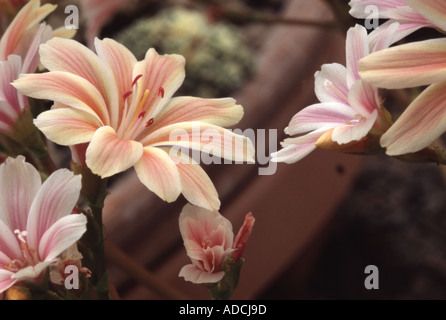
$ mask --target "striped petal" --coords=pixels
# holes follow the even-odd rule
[[[6,266],[13,260],[22,258],[22,253],[20,247],[18,243],[17,236],[13,232],[9,226],[5,224],[1,219],[0,222],[0,272]]]
[[[160,112],[173,95],[181,85],[185,77],[185,60],[183,56],[177,55],[160,55],[151,47],[147,52],[144,60],[136,63],[134,69],[133,78],[139,75],[143,76],[137,81],[138,90],[136,101],[141,101],[144,94],[145,90],[149,90],[149,94],[142,109],[147,111],[149,117],[156,117],[158,112]],[[133,104],[134,109],[130,111],[131,115],[137,113],[136,108],[139,105]]]
[[[349,4],[351,8],[349,12],[353,17],[361,19],[369,18],[372,12],[366,8],[372,6],[378,9],[379,17],[384,19],[388,19],[390,18],[389,14],[395,9],[401,6],[406,6],[405,0],[385,0],[387,1],[379,0],[350,0]]]
[[[218,126],[201,122],[185,122],[178,123],[164,127],[150,134],[141,141],[145,146],[159,146],[157,147],[170,146],[183,147],[195,150],[199,150],[214,156],[230,160],[241,161],[254,162],[254,147],[251,140],[242,135],[236,134],[231,131]]]
[[[100,59],[104,61],[113,74],[114,80],[117,87],[117,97],[123,101],[123,97],[125,93],[132,89],[132,84],[133,80],[132,78],[134,65],[137,63],[135,56],[124,46],[114,40],[108,39],[100,40],[96,38],[95,41],[95,45],[96,51]],[[120,108],[116,115],[121,119],[122,117],[122,108]]]
[[[5,101],[8,105],[7,109],[1,110],[7,115],[14,120],[21,112],[27,104],[27,100],[20,94],[17,91],[11,84],[14,80],[18,79],[21,72],[22,66],[22,61],[20,56],[14,55],[10,55],[7,61],[0,61],[0,100]]]
[[[0,60],[6,60],[9,55],[16,54],[24,58],[29,47],[23,43],[27,40],[29,32],[35,32],[37,24],[53,11],[57,8],[55,5],[46,4],[40,7],[40,0],[30,0],[19,12],[3,35],[0,42]]]
[[[413,23],[399,23],[389,20],[381,25],[378,29],[373,30],[368,36],[369,47],[371,52],[374,52],[386,49],[394,43],[398,41],[417,30],[424,26]]]
[[[103,178],[109,177],[115,174],[125,171],[134,165],[143,156],[143,147],[141,143],[130,140],[123,140],[119,138],[113,128],[105,126],[98,129],[95,133],[87,149],[86,156],[86,163],[93,173],[100,175]]]
[[[405,0],[406,4],[421,14],[425,18],[430,21],[443,30],[446,31],[446,2],[442,0]]]
[[[276,152],[271,154],[271,162],[282,162],[290,164],[298,161],[302,159],[310,153],[316,149],[316,145],[315,145],[319,138],[323,135],[325,131],[315,132],[302,136],[293,138],[289,138],[285,139],[282,143],[282,149]]]
[[[87,219],[84,214],[70,214],[70,215],[63,217],[56,222],[43,234],[38,248],[39,256],[45,261],[50,261],[54,259],[64,251],[74,244],[75,242],[79,240],[86,230]]]
[[[34,120],[34,124],[44,133],[47,138],[56,143],[62,145],[72,145],[89,142],[92,138],[96,130],[104,124],[97,118],[86,112],[72,108],[62,107],[43,112]]]
[[[116,126],[118,121],[119,99],[117,87],[114,76],[103,60],[86,47],[77,41],[71,39],[59,38],[53,38],[46,43],[40,46],[41,63],[50,71],[58,71],[67,72],[80,77],[91,83],[99,92],[105,104],[111,122],[106,123]],[[104,120],[109,117],[103,117]]]
[[[17,281],[18,280],[13,278],[14,273],[10,271],[4,269],[0,269],[0,294],[2,293],[14,285]]]
[[[36,249],[39,247],[40,240],[47,230],[60,219],[65,216],[70,214],[75,206],[80,194],[81,184],[81,175],[75,175],[70,171],[66,169],[61,169],[54,172],[43,184],[35,198],[31,207],[27,223],[27,229],[28,234],[27,238],[29,247]]]
[[[213,99],[205,99],[193,97],[177,97],[172,99],[158,115],[156,120],[150,129],[154,131],[165,126],[180,122],[195,121],[200,121],[224,127],[235,125],[240,121],[244,114],[242,105],[236,104],[235,100],[231,98]]]
[[[34,36],[33,36],[31,44],[30,43],[27,51],[26,52],[26,56],[22,57],[23,61],[22,73],[29,73],[34,72],[37,68],[40,62],[40,57],[38,53],[39,48],[40,44],[41,44],[50,39],[52,35],[51,27],[45,25],[45,23],[41,23],[39,28]]]
[[[185,198],[192,204],[210,210],[218,210],[220,207],[220,202],[217,191],[211,180],[204,170],[197,164],[179,162],[177,165],[180,175],[181,180],[182,192]]]
[[[335,102],[329,102],[325,103],[315,104],[305,108],[296,114],[291,120],[288,127],[284,131],[289,135],[295,135],[315,130],[327,130],[338,126],[342,126],[351,121],[355,116],[358,113],[348,105]]]
[[[317,97],[320,102],[336,102],[341,103],[348,104],[348,89],[346,80],[347,72],[345,67],[337,63],[327,64],[322,65],[321,70],[315,73],[315,93]]]
[[[362,80],[358,80],[351,88],[349,92],[349,103],[352,109],[357,113],[364,117],[368,117],[372,113],[380,108],[380,100],[378,92],[374,87],[367,83]]]
[[[85,79],[72,73],[55,71],[41,74],[22,74],[19,79],[13,82],[13,86],[17,88],[21,93],[36,99],[45,99],[50,100],[76,108],[97,117],[104,123],[109,123],[109,117],[104,99],[95,86]]]
[[[339,144],[346,144],[353,141],[358,141],[365,137],[369,132],[372,128],[378,116],[378,110],[374,110],[370,116],[366,118],[362,116],[359,121],[350,125],[335,128],[332,133],[331,137],[332,141],[336,142]]]
[[[150,190],[156,194],[165,201],[172,202],[176,200],[180,194],[182,189],[180,175],[176,165],[166,152],[158,148],[152,147],[145,147],[141,158],[135,165],[135,170],[140,181]]]
[[[12,230],[18,230],[22,231],[26,230],[28,215],[34,199],[41,186],[41,179],[37,170],[30,164],[26,162],[24,156],[19,156],[15,159],[9,157],[0,167],[0,219]]]
[[[441,82],[430,86],[425,90],[414,100],[386,133],[381,137],[381,145],[387,148],[387,154],[392,155],[399,155],[409,153],[416,152],[428,146],[444,132],[446,131],[446,82]]]
[[[346,59],[347,81],[347,87],[349,88],[359,79],[358,68],[358,61],[365,56],[369,54],[369,45],[368,40],[367,31],[363,26],[357,25],[348,30],[346,38]]]
[[[376,52],[360,60],[359,67],[361,77],[367,82],[375,86],[391,89],[413,87],[426,85],[444,80],[446,80],[446,39],[434,39],[399,45],[391,48]]]

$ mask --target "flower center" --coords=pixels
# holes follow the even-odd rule
[[[207,249],[208,247],[212,247],[212,243],[211,239],[207,236],[203,236],[202,241],[202,245],[203,249]]]
[[[22,255],[22,259],[17,259],[11,260],[9,264],[4,267],[8,270],[15,272],[27,266],[31,265],[35,265],[39,262],[38,259],[37,254],[35,250],[31,248],[29,248],[26,239],[27,235],[27,231],[21,231],[17,229],[13,231],[17,236],[19,243]]]
[[[326,79],[324,82],[324,87],[330,90],[335,95],[347,103],[348,103],[348,98],[344,92],[335,86],[332,82],[332,81]]]
[[[150,96],[151,91],[147,89],[143,93],[141,98],[137,102],[138,81],[143,75],[137,75],[132,83],[132,90],[127,91],[122,98],[124,102],[124,110],[122,120],[117,132],[118,136],[122,139],[127,140],[137,140],[137,137],[147,128],[153,124],[155,120],[152,116],[153,111],[153,107],[160,99],[164,98],[164,89],[161,85],[157,90],[157,97]]]
[[[351,119],[350,121],[346,122],[346,125],[355,125],[359,123],[361,121],[362,117],[360,114],[355,114],[355,118]]]

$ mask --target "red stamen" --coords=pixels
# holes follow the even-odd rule
[[[128,97],[129,96],[134,92],[132,91],[126,91],[128,92],[124,93],[123,98],[124,102]]]
[[[136,76],[132,83],[132,88],[136,83],[142,76],[142,74],[140,74]]]
[[[149,121],[146,122],[145,127],[148,127],[154,123],[154,118],[150,118]]]
[[[164,88],[161,86],[160,86],[158,91],[158,95],[162,97],[160,98],[164,98]]]

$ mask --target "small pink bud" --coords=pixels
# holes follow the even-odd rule
[[[234,242],[233,248],[235,249],[235,250],[232,255],[232,260],[237,261],[241,259],[247,242],[252,231],[255,222],[255,218],[253,216],[251,212],[247,213],[249,214],[246,214],[244,222],[238,233]]]
[[[217,211],[211,211],[195,206],[188,204],[183,209],[179,218],[179,224],[180,230],[188,256],[191,258],[192,264],[188,264],[181,269],[179,276],[194,283],[216,283],[223,278],[225,273],[222,269],[223,262],[233,251],[232,247],[234,235],[230,221],[224,217]]]

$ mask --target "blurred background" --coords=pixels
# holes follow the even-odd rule
[[[364,157],[317,150],[298,163],[278,165],[273,175],[259,175],[259,168],[269,164],[235,165],[203,165],[217,188],[222,204],[220,212],[232,222],[235,230],[239,230],[246,212],[252,212],[257,221],[245,252],[246,261],[242,269],[239,285],[232,299],[446,299],[446,244],[445,225],[446,201],[443,169],[435,164],[406,163],[383,155]],[[89,45],[94,35],[113,38],[123,43],[140,59],[151,46],[161,53],[179,53],[186,57],[186,81],[178,94],[206,97],[235,97],[245,110],[245,118],[235,127],[241,129],[266,130],[269,149],[259,149],[265,142],[256,140],[258,157],[267,157],[285,136],[283,131],[294,114],[304,107],[317,102],[314,92],[314,74],[325,63],[345,63],[345,31],[358,22],[348,15],[348,0],[215,0],[211,1],[177,0],[149,0],[115,1],[116,5],[106,15],[99,18],[84,7],[80,7],[80,27],[77,40]],[[135,261],[142,265],[173,294],[169,297],[140,283],[110,260],[108,265],[113,283],[121,299],[210,299],[206,289],[185,281],[177,276],[182,266],[189,263],[178,229],[178,216],[186,202],[182,197],[168,205],[145,188],[131,170],[114,178],[106,202],[104,219],[108,239]],[[407,92],[383,93],[387,105],[396,116],[406,104]],[[376,265],[379,271],[379,290],[367,290],[364,285],[367,265]],[[62,9],[76,1],[59,1],[58,15],[53,15],[54,25],[62,23],[66,16]],[[54,146],[54,152],[63,166],[70,158],[65,149]]]

